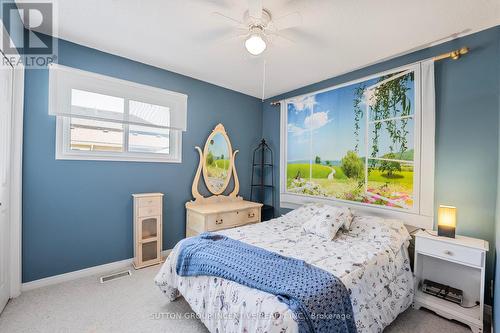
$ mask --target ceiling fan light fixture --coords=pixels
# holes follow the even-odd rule
[[[261,54],[265,50],[267,46],[266,42],[261,33],[253,33],[246,39],[245,44],[245,46],[247,50],[250,54],[255,55],[255,56]]]

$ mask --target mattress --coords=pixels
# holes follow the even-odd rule
[[[407,248],[410,237],[406,229],[401,221],[367,216],[355,216],[350,230],[340,230],[333,241],[302,232],[302,225],[308,218],[309,211],[302,209],[298,209],[279,218],[266,222],[218,232],[232,238],[287,256],[303,260],[327,271],[340,278],[349,291],[358,332],[380,332],[411,304],[414,292]],[[178,276],[175,272],[177,253],[181,241],[172,251],[156,277],[155,282],[171,302],[182,295],[197,316],[206,326],[210,332],[288,332],[298,332],[298,326],[293,313],[274,295],[217,277],[207,276],[186,277]]]

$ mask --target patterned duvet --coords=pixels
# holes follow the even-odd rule
[[[298,209],[286,215],[270,221],[244,227],[217,232],[232,238],[287,256],[303,260],[330,272],[341,279],[350,292],[354,315],[358,332],[380,332],[411,304],[413,296],[413,280],[408,257],[407,246],[410,236],[401,221],[383,219],[378,217],[356,216],[349,231],[340,230],[333,241],[303,232],[301,226],[314,212],[304,209]],[[298,332],[298,326],[291,311],[273,295],[220,278],[206,276],[188,277],[178,276],[175,271],[179,243],[172,251],[156,277],[155,282],[171,302],[182,295],[210,332],[278,332],[282,333]]]

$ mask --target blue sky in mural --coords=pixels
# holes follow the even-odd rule
[[[289,162],[308,161],[311,157],[314,161],[315,156],[320,156],[322,161],[338,161],[350,150],[354,150],[356,144],[354,110],[353,106],[356,89],[360,86],[370,86],[376,83],[378,78],[373,79],[320,93],[294,99],[288,103],[288,143],[287,158]],[[360,122],[359,139],[359,156],[365,156],[365,120],[364,115]],[[382,135],[379,142],[380,150],[380,156],[389,152],[389,135]],[[409,138],[409,149],[413,149],[413,138],[411,134]],[[413,90],[406,93],[410,97],[413,108]],[[410,128],[414,125],[411,119],[408,124]],[[366,107],[364,103],[361,106],[364,111]]]
[[[211,137],[211,141],[209,147],[209,151],[211,151],[215,158],[220,158],[223,154],[225,159],[228,159],[228,155],[229,155],[227,143],[224,137],[224,136],[219,133]]]

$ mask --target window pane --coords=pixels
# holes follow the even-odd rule
[[[414,161],[414,121],[411,117],[406,119],[387,121],[383,121],[370,124],[369,128],[368,145],[370,153],[368,157],[373,157],[390,159],[394,159],[410,161]]]
[[[117,113],[122,115],[124,112],[124,99],[112,96],[75,89],[72,89],[71,99],[71,103],[73,107],[78,107],[82,108],[89,109],[89,111],[100,111]]]
[[[311,167],[310,163],[311,149],[311,131],[304,124],[305,120],[311,115],[313,102],[304,99],[303,101],[292,102],[287,104],[287,115],[288,119],[287,130],[287,190],[294,193],[305,193],[307,184],[311,177]]]
[[[129,125],[129,151],[132,152],[146,153],[165,154],[170,154],[170,130],[164,129],[152,128],[143,126]]]
[[[70,146],[71,150],[98,151],[106,151],[123,152],[123,125],[119,123],[106,122],[93,120],[75,118],[71,118],[70,127]]]
[[[403,208],[412,208],[414,199],[413,189],[414,175],[414,168],[412,164],[408,163],[403,163],[392,161],[387,161],[369,160],[370,169],[368,176],[367,191],[364,202],[381,205]]]
[[[170,111],[168,107],[167,107],[131,100],[129,103],[129,118],[131,122],[148,123],[153,125],[166,126],[170,126]]]
[[[414,97],[415,91],[414,86],[414,73],[412,72],[402,76],[398,77],[392,80],[385,81],[391,77],[399,73],[395,73],[388,76],[381,76],[375,81],[378,83],[386,81],[372,89],[366,89],[364,97],[365,97],[365,102],[368,106],[370,111],[370,120],[379,120],[410,115],[414,114]]]

